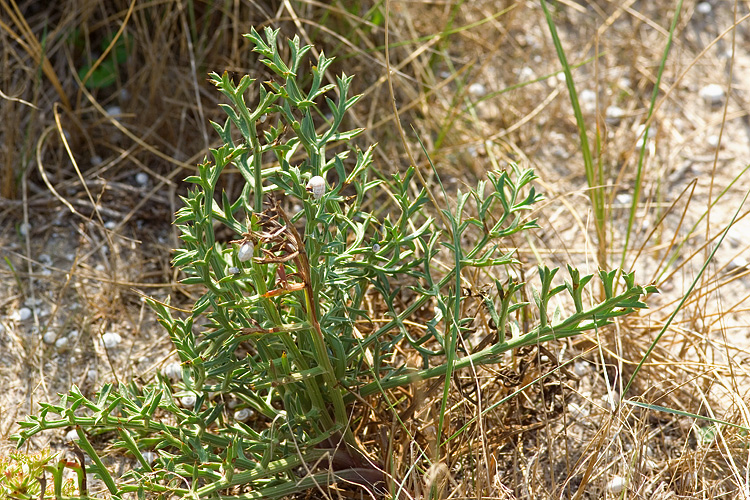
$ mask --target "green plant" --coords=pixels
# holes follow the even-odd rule
[[[343,75],[330,85],[323,82],[332,60],[321,54],[308,75],[301,74],[302,61],[309,49],[296,38],[288,42],[288,59],[281,58],[276,31],[266,30],[264,39],[254,30],[248,36],[273,78],[260,84],[245,75],[237,84],[227,75],[211,74],[211,80],[231,103],[222,106],[229,118],[214,127],[224,142],[187,182],[194,184],[176,218],[183,243],[173,261],[187,276],[182,283],[201,286],[204,292],[187,315],[176,317],[169,303],[149,301],[171,338],[182,365],[178,382],[161,376],[144,387],[131,383],[104,386],[92,400],[73,387],[59,404],[42,404],[40,414],[22,422],[19,444],[42,430],[75,425],[78,445],[93,459],[90,469],[101,477],[113,497],[145,492],[201,498],[275,498],[341,481],[376,489],[389,483],[379,462],[387,458],[363,451],[354,432],[364,411],[358,401],[381,398],[392,405],[393,388],[436,377],[444,381],[437,435],[441,441],[447,428],[446,407],[453,373],[466,367],[502,362],[507,351],[560,339],[605,326],[617,317],[645,307],[640,297],[656,289],[636,285],[632,274],[624,275],[624,291],[615,293],[615,271],[598,273],[606,295],[602,303],[588,304],[583,289],[594,278],[569,267],[570,280],[561,286],[552,284],[558,269],[540,268],[541,288],[532,290],[539,325],[524,332],[516,320],[519,314],[533,315],[531,304],[518,300],[523,284],[494,277],[515,262],[504,244],[509,236],[538,226],[523,216],[541,198],[532,187],[534,172],[512,165],[508,172],[492,172],[473,189],[457,193],[455,203],[441,211],[449,226],[443,229],[428,213],[426,190],[413,190],[414,166],[386,181],[369,179],[374,150],[344,149],[362,130],[341,131],[347,112],[359,99],[348,96],[351,78]],[[477,291],[491,325],[484,341],[473,345],[468,333],[476,328],[466,308],[469,270],[484,271],[497,291]],[[140,465],[116,482],[91,443],[91,438],[107,432],[118,435],[115,445],[133,456]],[[228,167],[237,168],[246,183],[236,200],[217,188],[222,173]],[[381,220],[365,208],[366,204],[387,196],[397,207]],[[560,308],[550,313],[550,300],[566,291],[576,311],[566,317]],[[396,348],[410,349],[421,357],[422,367],[412,368],[397,360]],[[408,304],[399,307],[396,298],[407,288],[414,294]],[[423,330],[413,330],[407,323],[429,314]],[[235,238],[217,238],[217,225],[229,228]],[[386,311],[377,318],[366,298]],[[253,88],[254,112],[246,104]],[[451,198],[441,184],[444,200]]]
[[[63,495],[69,496],[74,494],[75,488],[72,479],[63,480],[63,470],[67,467],[81,472],[80,464],[58,459],[58,455],[48,449],[34,454],[26,454],[18,452],[10,454],[8,458],[0,457],[0,500],[10,499],[15,500],[29,500],[42,498],[42,489],[47,494],[54,494],[59,497]],[[45,477],[45,472],[51,472],[53,480],[52,484],[47,484]],[[83,474],[78,474],[79,480],[83,478]]]

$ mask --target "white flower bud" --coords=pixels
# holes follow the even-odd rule
[[[248,241],[243,242],[238,251],[238,259],[242,262],[248,261],[252,258],[253,254],[253,243]]]
[[[320,176],[315,176],[311,178],[306,187],[307,192],[311,193],[315,199],[320,199],[325,192],[326,188],[325,180]]]

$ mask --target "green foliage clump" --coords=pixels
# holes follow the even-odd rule
[[[92,400],[73,387],[59,404],[43,404],[40,414],[23,422],[19,443],[45,429],[77,426],[78,444],[94,461],[89,470],[99,475],[115,499],[132,492],[224,499],[277,498],[314,487],[342,481],[376,489],[388,484],[378,457],[359,448],[357,402],[380,396],[390,403],[390,389],[439,376],[444,382],[437,436],[442,436],[452,373],[465,367],[502,362],[507,351],[560,339],[607,325],[614,318],[645,307],[641,297],[655,288],[636,285],[632,274],[623,275],[624,288],[617,292],[615,272],[599,272],[604,299],[588,305],[583,292],[593,277],[569,268],[570,281],[558,286],[552,282],[558,269],[540,268],[541,286],[532,291],[534,304],[519,299],[524,284],[493,278],[494,289],[478,293],[490,321],[489,341],[472,347],[468,338],[473,318],[465,316],[465,274],[474,269],[496,277],[513,262],[513,251],[506,248],[509,235],[539,227],[523,215],[541,199],[532,186],[535,175],[512,164],[507,172],[492,172],[472,190],[458,192],[451,206],[442,209],[443,228],[430,214],[426,189],[413,189],[414,166],[390,179],[372,178],[373,149],[345,148],[362,130],[343,130],[347,113],[360,97],[349,97],[351,77],[343,75],[326,84],[326,73],[333,60],[320,55],[308,74],[300,68],[310,46],[300,46],[298,37],[288,42],[286,60],[277,46],[277,31],[266,29],[264,37],[255,31],[247,35],[273,76],[263,83],[246,76],[235,82],[226,74],[211,74],[211,81],[228,100],[225,124],[212,124],[223,142],[187,181],[193,185],[175,219],[184,245],[175,252],[174,263],[186,276],[182,283],[201,286],[204,292],[187,315],[177,316],[169,303],[149,301],[173,342],[181,363],[181,375],[176,383],[163,376],[143,387],[130,383],[104,386]],[[113,444],[133,456],[139,465],[115,482],[89,440],[106,432],[118,436]],[[234,200],[218,187],[224,170],[235,168],[244,178],[244,189]],[[576,311],[565,317],[560,310],[549,312],[552,297],[568,293]],[[419,369],[398,362],[396,348],[412,349],[422,358]],[[383,218],[366,207],[381,196],[396,206]],[[522,314],[539,319],[535,328],[521,332],[517,318]],[[414,297],[402,308],[395,299],[408,288]],[[416,321],[425,325],[417,334],[407,323]],[[384,311],[375,319],[368,300]]]

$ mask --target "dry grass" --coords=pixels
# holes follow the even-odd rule
[[[607,241],[602,244],[594,229],[576,126],[540,6],[525,1],[415,2],[334,1],[138,2],[1,2],[0,147],[2,186],[0,244],[4,255],[0,344],[0,453],[12,449],[8,438],[37,401],[50,400],[76,383],[88,394],[104,381],[149,378],[169,357],[170,344],[138,293],[180,300],[192,291],[178,287],[168,261],[177,241],[170,223],[184,188],[181,181],[218,141],[207,120],[219,118],[218,95],[205,81],[208,71],[264,76],[241,33],[270,24],[337,58],[334,71],[355,74],[355,91],[366,96],[356,107],[352,125],[366,127],[366,143],[378,142],[376,167],[383,175],[406,168],[411,152],[429,184],[434,181],[411,128],[422,138],[451,191],[512,160],[535,169],[549,201],[537,212],[543,229],[517,241],[520,277],[533,283],[537,264],[580,266],[583,272],[619,265],[637,161],[639,127],[644,121],[674,9],[669,2],[559,2],[553,12],[572,65],[589,61],[574,72],[578,92],[593,91],[583,105],[590,129],[599,131],[603,141],[600,155],[607,188]],[[706,14],[689,1],[683,7],[661,85],[645,166],[644,189],[624,263],[643,282],[655,280],[664,294],[649,299],[650,311],[595,334],[517,354],[504,366],[458,373],[451,402],[449,436],[468,423],[467,428],[443,446],[443,461],[431,464],[440,394],[428,384],[394,394],[401,402],[394,411],[367,407],[358,436],[392,478],[391,491],[408,498],[512,498],[615,498],[607,486],[617,476],[624,478],[628,498],[750,498],[750,459],[746,435],[734,428],[628,405],[610,406],[693,280],[743,197],[745,159],[750,151],[746,73],[750,64],[747,23],[728,29],[746,13],[744,4],[720,3]],[[749,426],[747,311],[747,221],[741,218],[653,352],[626,397]],[[82,87],[80,77],[95,60],[104,65],[122,35],[128,40],[111,84],[100,88]],[[710,83],[730,90],[716,107],[707,104],[698,91]],[[64,448],[62,434],[34,439],[32,447]],[[98,339],[111,330],[124,337],[118,349],[106,350]],[[391,86],[407,141],[400,140],[391,103]],[[540,376],[545,377],[497,408],[492,405]],[[68,341],[60,347],[42,341],[48,331]],[[481,288],[486,277],[466,276],[467,286]],[[621,119],[604,118],[613,105],[624,110]],[[241,179],[229,177],[225,190],[241,190]],[[27,320],[17,318],[24,304],[33,314]],[[389,60],[385,61],[385,22],[388,26]],[[406,362],[419,361],[405,351]]]

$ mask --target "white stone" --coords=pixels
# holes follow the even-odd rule
[[[92,368],[87,371],[86,378],[87,382],[92,383],[96,381],[98,374],[97,370]]]
[[[180,399],[181,405],[185,408],[192,408],[195,406],[196,402],[196,397],[191,395],[192,396],[185,396]]]
[[[625,114],[624,110],[617,106],[613,105],[606,108],[605,114],[605,120],[606,122],[614,125],[619,124],[621,120]]]
[[[66,433],[65,440],[68,441],[73,441],[78,440],[78,434],[74,428]]]
[[[77,330],[72,330],[68,333],[67,337],[69,340],[69,341],[73,342],[77,340],[79,335],[79,331]]]
[[[724,89],[721,85],[715,84],[709,84],[701,89],[699,92],[699,96],[703,99],[709,104],[713,106],[721,104],[725,95]]]
[[[616,475],[609,481],[606,488],[609,493],[615,494],[619,494],[625,489],[626,485],[626,480],[623,476]]]
[[[699,13],[705,15],[710,14],[712,11],[712,7],[710,3],[708,2],[701,2],[696,5],[695,11]]]
[[[708,145],[713,148],[715,148],[719,145],[719,141],[720,139],[719,135],[713,134],[709,136],[708,136],[706,140]]]
[[[102,342],[106,348],[114,348],[118,346],[122,341],[122,337],[118,333],[114,332],[108,332],[102,335]]]
[[[235,275],[240,273],[240,269],[239,268],[235,266],[232,266],[228,268],[229,275],[230,274]]]
[[[732,259],[728,265],[728,270],[746,269],[750,263],[748,261],[744,256],[738,256]]]
[[[15,315],[17,320],[20,321],[25,321],[31,318],[32,316],[32,310],[27,307],[22,307],[17,310]]]
[[[30,229],[30,224],[24,222],[19,225],[19,234],[22,236],[27,236],[28,233]]]
[[[584,361],[577,361],[574,365],[574,372],[579,376],[583,376],[587,374],[588,372],[589,367],[589,363],[588,363]]]
[[[536,79],[536,75],[533,69],[527,66],[524,66],[519,72],[519,80],[523,82],[532,80]]]
[[[483,84],[479,83],[473,83],[468,87],[468,92],[474,96],[481,97],[487,94],[487,92],[486,88]]]
[[[104,227],[109,230],[114,230],[117,225],[118,224],[114,221],[107,221],[104,223]]]
[[[620,193],[615,196],[615,200],[616,204],[624,206],[629,206],[632,202],[632,194],[628,193]]]
[[[111,116],[116,116],[121,115],[122,111],[120,107],[115,105],[111,106],[110,106],[105,109],[106,113]]]
[[[575,419],[581,419],[587,417],[589,414],[588,410],[573,402],[572,402],[567,405],[568,414]]]
[[[584,89],[579,92],[579,98],[580,102],[585,103],[595,103],[597,96],[595,91],[588,89]]]
[[[136,183],[141,186],[145,186],[148,184],[149,180],[149,175],[144,172],[140,172],[136,174],[135,179]]]
[[[49,330],[43,335],[43,341],[44,343],[49,345],[54,344],[57,339],[57,335],[55,331]]]
[[[98,166],[102,164],[103,160],[100,156],[96,155],[93,155],[90,160],[92,165],[94,166]]]

